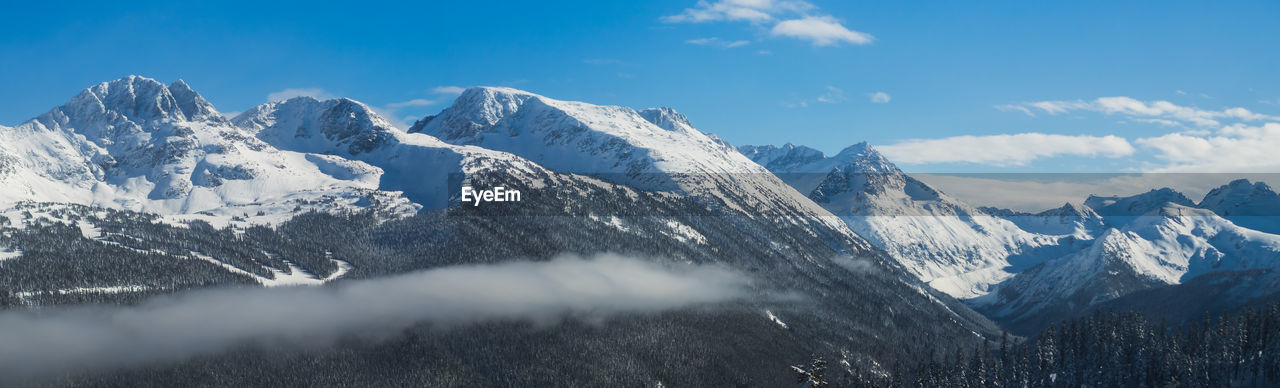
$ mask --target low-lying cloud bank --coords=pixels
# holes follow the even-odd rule
[[[255,341],[298,346],[329,342],[345,334],[394,334],[414,324],[429,324],[443,328],[486,321],[517,320],[549,325],[567,317],[598,319],[621,313],[647,313],[736,299],[745,296],[748,279],[735,272],[718,266],[670,266],[613,255],[602,255],[587,259],[565,256],[546,262],[512,262],[503,264],[449,267],[385,278],[353,281],[331,287],[268,289],[242,289],[203,291],[155,299],[134,307],[103,306],[34,312],[18,311],[0,313],[0,381],[36,379],[64,373],[176,360],[216,352]]]
[[[936,139],[913,139],[889,145],[875,147],[893,162],[908,164],[951,163],[968,163],[1001,166],[1020,166],[1039,159],[1063,156],[1076,156],[1117,158],[1134,154],[1135,150],[1127,140],[1114,136],[1075,136],[1035,133],[1021,133],[983,136],[958,136]]]

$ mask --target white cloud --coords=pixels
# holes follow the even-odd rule
[[[771,21],[775,19],[775,15],[784,12],[802,12],[817,8],[805,1],[785,0],[724,0],[713,2],[702,0],[693,8],[688,8],[675,15],[665,16],[661,20],[668,23],[697,23],[717,21],[744,21],[756,23]]]
[[[1173,120],[1156,118],[1137,118],[1133,121],[1155,124],[1160,125],[1166,127],[1183,127],[1185,126],[1181,123]]]
[[[838,22],[835,18],[828,16],[811,16],[803,18],[783,21],[774,26],[770,31],[770,35],[788,37],[809,41],[815,46],[830,46],[842,43],[849,43],[857,45],[870,44],[873,40],[873,36],[866,33],[850,30]]]
[[[1252,172],[1271,172],[1280,171],[1280,159],[1276,155],[1276,150],[1280,150],[1280,123],[1269,122],[1258,126],[1238,124],[1225,127],[1212,134],[1188,132],[1167,134],[1162,136],[1138,139],[1136,143],[1155,152],[1155,158],[1165,162],[1165,166],[1153,170],[1158,171],[1208,172],[1225,173]]]
[[[461,94],[466,89],[458,86],[438,86],[431,89],[431,92],[435,94],[454,95]]]
[[[765,56],[774,54],[769,50],[760,49],[762,50],[757,50],[756,53],[758,55],[765,55]]]
[[[1124,138],[1113,136],[1074,136],[1034,133],[981,136],[966,135],[937,139],[914,139],[875,148],[892,160],[906,164],[947,163],[970,163],[1000,166],[1023,165],[1037,159],[1069,155],[1092,157],[1121,157],[1131,155],[1136,151]]]
[[[999,105],[995,106],[996,109],[1004,111],[1016,111],[1021,112],[1031,117],[1035,117],[1035,114],[1027,107],[1022,105],[1009,104],[1005,105]]]
[[[873,103],[887,103],[891,101],[891,96],[883,91],[878,91],[870,94],[870,101]]]
[[[816,98],[817,102],[830,103],[832,104],[847,101],[847,98],[842,90],[833,86],[827,86],[827,92],[824,94]]]
[[[848,43],[861,45],[871,43],[874,39],[872,35],[852,30],[846,27],[834,17],[817,12],[817,7],[807,2],[795,0],[722,0],[713,2],[702,0],[693,8],[688,8],[677,14],[663,17],[662,21],[668,23],[741,22],[746,22],[776,37],[784,37],[808,41],[817,46],[831,46]]]
[[[1154,101],[1146,102],[1123,96],[1097,98],[1091,101],[1078,100],[1066,101],[1043,101],[997,106],[1000,110],[1017,110],[1033,116],[1035,111],[1053,115],[1077,111],[1088,111],[1134,118],[1151,118],[1190,124],[1204,127],[1221,125],[1220,120],[1254,121],[1280,119],[1280,117],[1256,113],[1244,108],[1237,107],[1218,110],[1208,110],[1195,107],[1179,105],[1166,101]]]
[[[1067,202],[1080,204],[1090,195],[1135,195],[1157,188],[1169,187],[1182,193],[1193,199],[1202,198],[1211,190],[1235,179],[1250,179],[1256,181],[1274,181],[1275,174],[1222,174],[1118,173],[1085,174],[1073,173],[1009,174],[943,175],[939,174],[915,173],[911,176],[973,206],[992,206],[1020,211],[1036,212],[1061,206]]]
[[[685,43],[696,45],[720,47],[721,48],[732,48],[744,46],[749,44],[752,42],[745,40],[735,40],[731,41],[727,40],[723,40],[717,37],[710,37],[708,38],[702,38],[689,40]]]
[[[271,102],[287,100],[292,98],[306,96],[315,98],[319,100],[326,100],[336,98],[336,96],[320,88],[290,88],[271,93],[267,97],[267,101]]]
[[[413,99],[406,101],[388,104],[387,107],[393,110],[402,108],[407,107],[417,107],[428,106],[433,105],[438,103],[438,101],[419,98],[417,99]]]
[[[809,106],[810,101],[832,104],[844,102],[848,100],[842,89],[828,85],[824,93],[811,99],[799,99],[785,100],[780,103],[787,108],[804,108]]]

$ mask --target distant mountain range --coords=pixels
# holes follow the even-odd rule
[[[811,148],[789,144],[782,146],[743,146],[738,149],[841,218],[857,233],[901,262],[910,272],[939,290],[968,301],[970,305],[1018,332],[1035,332],[1046,325],[1088,311],[1108,306],[1107,302],[1142,291],[1152,299],[1164,299],[1152,293],[1185,293],[1179,285],[1206,286],[1192,280],[1211,274],[1220,284],[1233,276],[1247,277],[1236,281],[1251,284],[1275,284],[1274,272],[1280,265],[1280,242],[1275,223],[1280,216],[1280,198],[1266,183],[1237,180],[1211,191],[1199,204],[1167,187],[1132,196],[1089,196],[1080,204],[1071,204],[1037,213],[971,207],[905,174],[864,142],[829,157]],[[1265,287],[1258,289],[1215,293],[1223,306],[1239,306],[1262,303],[1276,298],[1280,289]],[[1141,300],[1125,299],[1125,307],[1139,306]],[[1203,312],[1203,302],[1189,309]]]

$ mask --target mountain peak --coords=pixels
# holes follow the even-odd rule
[[[86,128],[123,119],[141,126],[151,121],[160,120],[187,121],[211,119],[217,120],[222,118],[211,104],[181,80],[167,86],[153,79],[135,75],[130,75],[113,81],[105,82],[85,89],[63,106],[56,108],[68,123],[74,123],[73,127]]]
[[[428,117],[418,121],[411,127],[410,132],[424,132],[444,140],[454,140],[473,136],[490,128],[503,118],[515,113],[529,99],[542,97],[535,94],[516,89],[503,87],[480,86],[465,89],[452,104],[438,115]]]
[[[1057,208],[1046,210],[1036,214],[1037,216],[1070,217],[1090,218],[1098,216],[1096,212],[1091,208],[1067,201],[1063,206]]]
[[[180,109],[187,120],[218,119],[223,118],[210,103],[180,78],[168,86],[169,91],[176,101]]]
[[[89,113],[106,114],[115,113],[136,122],[162,118],[177,118],[172,115],[180,111],[175,100],[165,85],[153,79],[131,75],[112,81],[106,82],[87,88],[69,102],[66,107],[72,108],[70,113]]]
[[[638,113],[642,118],[666,130],[678,132],[689,132],[694,128],[686,116],[669,107],[659,107],[641,110]]]
[[[1202,200],[1198,206],[1211,210],[1224,217],[1251,216],[1273,216],[1280,215],[1280,196],[1270,186],[1263,182],[1252,182],[1246,179],[1238,179],[1210,191]],[[1243,220],[1248,224],[1253,220]],[[1265,228],[1270,231],[1275,228]]]
[[[821,151],[808,147],[796,145],[792,143],[787,143],[782,146],[765,145],[761,146],[747,145],[737,147],[738,151],[753,161],[778,174],[801,173],[824,173],[829,172],[831,168],[827,168],[822,171],[795,171],[798,168],[827,158]]]
[[[854,172],[869,173],[899,174],[902,172],[896,166],[885,157],[864,141],[845,148],[832,158],[840,162],[843,170]]]
[[[1170,188],[1151,189],[1145,193],[1129,196],[1106,196],[1090,195],[1083,204],[1099,214],[1105,216],[1140,216],[1160,209],[1169,204],[1173,204],[1191,207],[1195,206],[1194,202],[1183,194]]]
[[[355,155],[379,148],[394,140],[392,124],[363,103],[347,98],[340,98],[321,101],[309,96],[301,96],[282,101],[272,102],[261,105],[243,113],[231,121],[236,125],[254,133],[261,139],[297,151],[326,153],[336,149],[345,149],[348,154]]]

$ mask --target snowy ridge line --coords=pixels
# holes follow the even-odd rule
[[[669,192],[698,199],[717,208],[746,215],[775,217],[787,224],[817,223],[855,240],[861,240],[827,212],[717,137],[697,131],[685,117],[668,108],[637,110],[628,107],[596,105],[580,102],[558,100],[515,89],[495,87],[476,87],[465,90],[445,111],[416,122],[409,132],[427,134],[451,144],[482,147],[518,155],[553,171],[587,176],[651,192]]]

